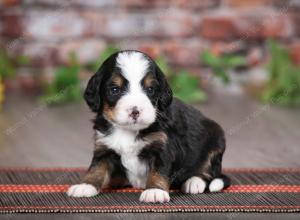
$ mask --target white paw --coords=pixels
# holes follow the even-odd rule
[[[68,196],[77,197],[91,197],[97,195],[99,193],[96,188],[93,185],[89,184],[83,183],[81,184],[73,185],[68,189],[67,194]]]
[[[182,185],[182,191],[185,193],[195,194],[202,193],[204,192],[206,187],[206,183],[202,178],[195,176],[194,176],[190,178]]]
[[[224,187],[224,183],[222,179],[218,178],[214,179],[213,179],[209,185],[209,191],[212,192],[217,192],[221,191]]]
[[[143,191],[139,199],[142,202],[150,202],[154,203],[159,202],[159,203],[168,202],[170,201],[170,198],[169,193],[163,190],[159,189],[148,189]]]

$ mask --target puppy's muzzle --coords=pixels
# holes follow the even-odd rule
[[[140,112],[136,106],[134,107],[133,107],[129,116],[135,121],[137,120],[140,115]]]

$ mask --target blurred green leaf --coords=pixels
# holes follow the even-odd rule
[[[21,56],[17,56],[16,59],[17,64],[22,65],[29,65],[31,63],[31,59],[30,58],[26,56],[20,55]]]
[[[245,58],[240,56],[232,55],[228,55],[223,57],[223,63],[224,61],[223,65],[227,68],[234,68],[242,66],[245,66],[246,64],[247,63]]]
[[[267,44],[270,55],[270,60],[267,66],[267,68],[269,75],[268,81],[264,90],[261,96],[261,98],[264,102],[281,105],[290,106],[296,105],[300,105],[300,67],[292,63],[289,53],[287,49],[279,45],[276,41],[272,40],[268,40]]]
[[[230,78],[228,74],[228,70],[229,72],[230,70],[238,67],[245,66],[247,63],[245,58],[241,56],[235,55],[229,55],[217,56],[212,53],[208,51],[204,51],[200,56],[202,63],[206,65],[211,68],[214,75],[222,80],[224,84],[228,84],[230,82]]]
[[[81,99],[82,95],[80,87],[80,82],[79,75],[81,68],[79,64],[78,59],[75,53],[71,53],[69,59],[69,65],[59,67],[55,70],[53,82],[45,88],[45,94],[39,99],[44,103],[49,105],[52,104],[61,104],[67,102],[77,101]]]
[[[0,51],[0,77],[1,75],[3,80],[4,79],[9,78],[15,76],[17,69],[18,68],[23,65],[27,65],[30,64],[30,61],[29,57],[21,55],[11,57],[5,49],[6,48],[1,48]]]
[[[222,65],[222,63],[219,57],[215,55],[208,51],[204,51],[201,55],[201,59],[203,63],[209,66],[214,67],[218,67]]]
[[[159,56],[159,57],[155,59],[155,61],[164,74],[168,77],[170,77],[172,73],[171,72],[171,68],[168,63],[166,57],[162,56]]]
[[[179,72],[179,73],[172,77],[170,83],[175,96],[187,102],[194,102],[205,101],[206,99],[206,94],[200,89],[199,85],[199,81],[198,77],[194,76],[187,71],[184,70]]]

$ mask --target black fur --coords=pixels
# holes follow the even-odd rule
[[[156,123],[151,127],[140,132],[141,136],[146,135],[147,133],[160,130],[166,133],[168,137],[168,143],[164,146],[160,148],[156,148],[152,146],[144,149],[140,155],[143,158],[151,159],[155,161],[155,169],[158,169],[160,173],[169,177],[170,177],[171,186],[178,187],[191,176],[200,176],[208,182],[215,178],[222,178],[225,184],[225,188],[229,186],[229,179],[226,177],[221,173],[222,165],[222,157],[225,150],[225,139],[223,130],[217,123],[207,118],[191,106],[185,104],[177,98],[174,98],[171,104],[163,113],[163,117],[158,119]],[[210,159],[207,157],[211,153],[215,153],[214,157]],[[211,164],[208,168],[204,168],[207,164]],[[201,170],[203,166],[204,170]]]

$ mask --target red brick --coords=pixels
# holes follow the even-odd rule
[[[163,43],[162,45],[163,49],[163,53],[167,55],[169,59],[170,63],[175,64],[181,66],[197,66],[200,62],[200,55],[203,50],[208,48],[208,45],[203,42],[199,41],[199,39],[189,39],[188,41],[182,42],[174,40],[170,40]]]
[[[201,33],[204,37],[215,40],[218,39],[226,40],[239,38],[244,40],[251,39],[263,39],[271,37],[280,38],[287,38],[292,36],[293,31],[293,27],[289,17],[289,15],[278,12],[278,11],[262,9],[257,9],[255,10],[244,10],[238,11],[228,10],[214,13],[213,15],[208,15],[204,17],[201,23]]]
[[[299,26],[300,22],[300,16],[297,14],[295,14],[292,16],[293,20],[293,21],[295,25],[295,34],[298,36],[300,36],[300,24]]]
[[[185,8],[196,9],[194,10],[201,9],[206,9],[214,7],[218,5],[220,1],[221,0],[167,0],[169,1],[163,0],[124,0],[121,5],[127,8],[163,8],[167,7],[171,8],[172,7]]]
[[[293,28],[293,27],[287,15],[275,15],[275,17],[265,17],[263,22],[262,31],[262,36],[266,38],[266,37],[277,38],[285,38],[291,36],[292,36]]]
[[[228,15],[224,16],[204,17],[201,23],[201,35],[207,38],[212,39],[222,39],[226,40],[227,39],[231,39],[237,36],[237,32],[236,28],[235,19],[234,17],[230,15]]]
[[[267,5],[271,5],[273,1],[271,0],[225,0],[224,3],[229,6],[231,7],[244,8],[262,7]]]
[[[216,7],[220,4],[220,0],[176,0],[176,5],[181,8],[188,8],[196,10],[201,9],[208,9]]]
[[[139,46],[139,50],[144,52],[154,59],[158,57],[162,54],[162,50],[161,45],[157,42],[147,42],[149,43],[145,43]]]
[[[294,63],[299,65],[300,63],[300,41],[299,41],[292,43],[289,47],[290,55],[293,62]]]
[[[0,2],[0,7],[2,4],[5,8],[5,6],[8,7],[6,6],[10,7],[13,6],[20,5],[22,1],[20,0],[3,0],[1,1]]]
[[[23,18],[23,14],[20,12],[13,12],[9,13],[1,14],[0,19],[2,22],[2,26],[1,31],[3,36],[12,37],[18,37],[22,35],[23,29],[23,24],[22,22]]]
[[[211,52],[216,55],[226,54],[239,53],[246,50],[246,44],[242,41],[238,40],[236,41],[225,42],[223,41],[216,41],[211,43],[210,48]]]

